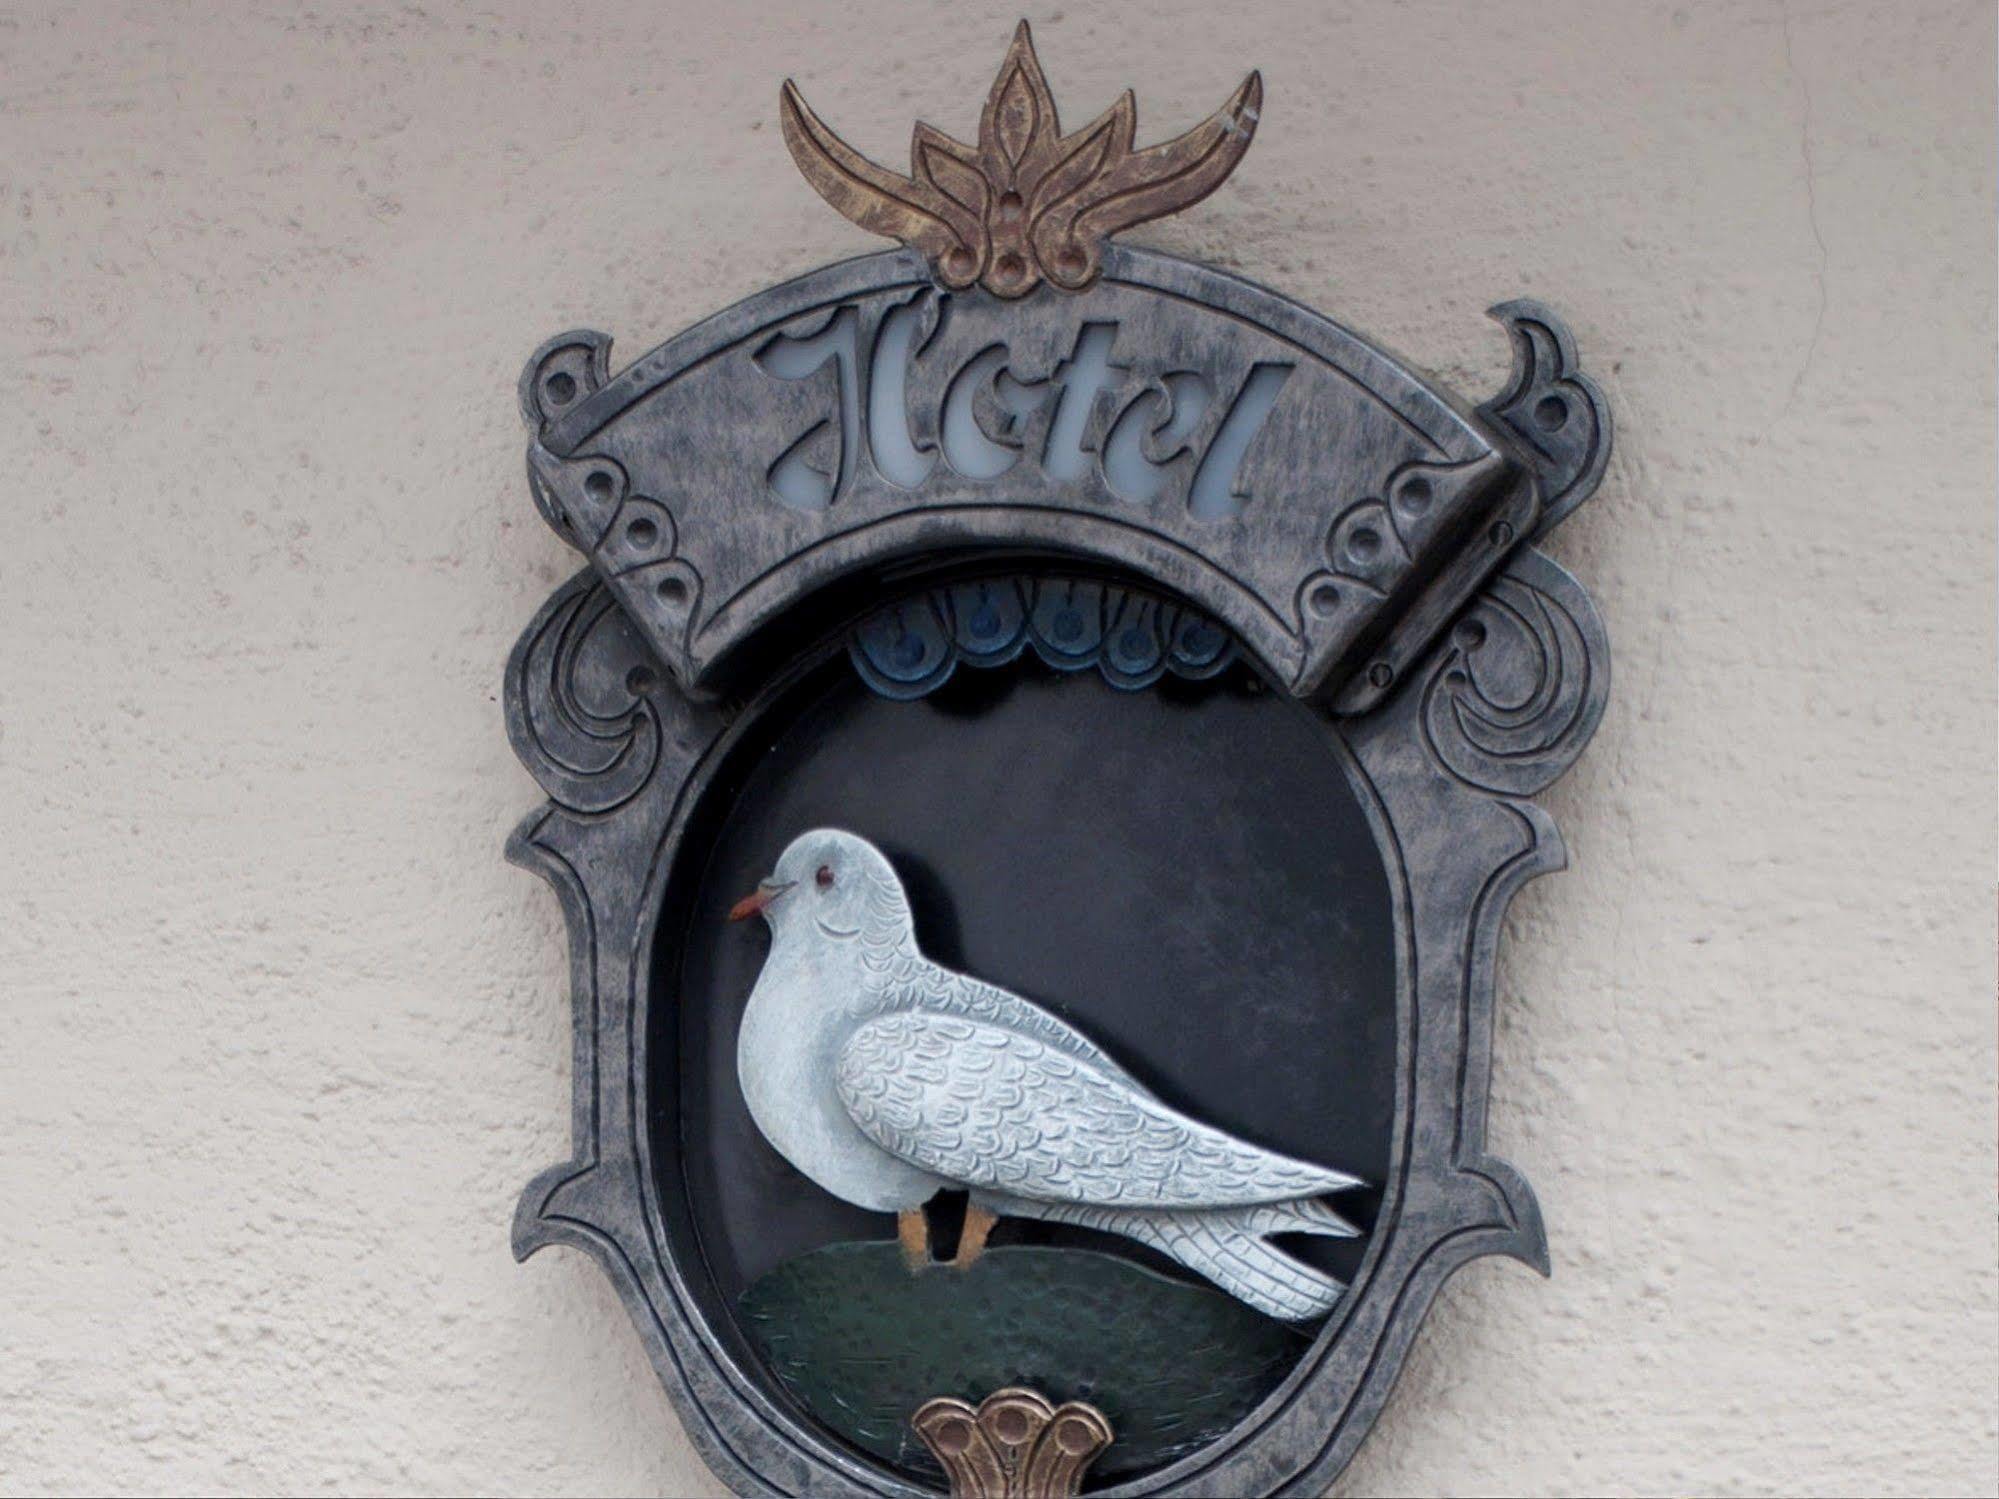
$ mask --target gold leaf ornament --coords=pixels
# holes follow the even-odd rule
[[[1108,1419],[1092,1405],[1072,1400],[1057,1406],[1032,1389],[1011,1387],[992,1393],[976,1407],[950,1396],[928,1400],[911,1418],[911,1424],[949,1475],[951,1499],[1074,1499],[1092,1462],[1115,1437]]]
[[[957,290],[979,283],[1001,298],[1021,297],[1044,279],[1068,291],[1087,287],[1100,272],[1103,242],[1122,229],[1179,211],[1213,192],[1240,161],[1253,137],[1262,104],[1261,75],[1253,71],[1212,117],[1175,139],[1135,152],[1136,104],[1129,90],[1092,123],[1065,137],[1026,23],[1020,22],[985,104],[976,147],[967,145],[920,121],[913,130],[910,176],[883,169],[850,147],[819,119],[790,79],[781,90],[781,123],[786,143],[806,180],[837,210],[864,229],[901,241],[926,256],[942,284]]]

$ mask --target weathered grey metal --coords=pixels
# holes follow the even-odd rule
[[[746,649],[796,602],[912,555],[1032,548],[1147,577],[1223,622],[1293,691],[1355,714],[1373,707],[1503,558],[1541,524],[1544,491],[1572,506],[1593,484],[1608,428],[1603,406],[1548,337],[1517,336],[1515,390],[1488,423],[1467,417],[1419,378],[1339,325],[1237,278],[1170,257],[1110,244],[1092,288],[1005,301],[981,290],[947,294],[907,250],[852,260],[767,291],[689,330],[610,379],[605,335],[573,332],[542,346],[522,379],[532,491],[553,528],[590,557],[678,684],[699,697],[723,692]],[[1128,451],[1150,494],[1121,494],[1108,455]],[[1540,444],[1599,455],[1582,474],[1527,443],[1522,427]],[[1515,328],[1552,326],[1517,302],[1504,309]],[[1562,423],[1550,434],[1533,424],[1559,400]]]
[[[510,840],[509,855],[550,879],[569,919],[575,1011],[575,1158],[533,1181],[514,1223],[518,1255],[558,1242],[590,1250],[613,1276],[698,1449],[742,1493],[913,1495],[910,1482],[836,1442],[783,1400],[700,1305],[659,1196],[645,1120],[671,1106],[645,1064],[660,902],[690,819],[724,756],[797,664],[760,683],[740,664],[841,651],[840,619],[858,620],[884,599],[881,571],[928,559],[1054,555],[1143,585],[1220,620],[1270,680],[1336,711],[1394,888],[1399,970],[1395,1169],[1360,1271],[1291,1378],[1236,1432],[1119,1493],[1315,1493],[1345,1464],[1381,1406],[1430,1299],[1453,1268],[1489,1252],[1547,1266],[1539,1210],[1519,1173],[1483,1152],[1495,944],[1506,903],[1529,878],[1562,864],[1560,838],[1528,797],[1571,765],[1601,718],[1608,681],[1608,644],[1585,592],[1559,566],[1520,542],[1585,499],[1603,468],[1610,422],[1557,320],[1533,303],[1498,309],[1516,339],[1510,388],[1470,417],[1390,358],[1318,316],[1219,272],[1112,245],[1093,289],[1002,302],[973,291],[910,335],[915,361],[938,360],[949,380],[996,341],[1036,380],[1073,352],[1084,323],[1111,321],[1135,390],[1174,400],[1167,377],[1212,350],[1207,376],[1222,393],[1169,451],[1149,446],[1163,486],[1143,505],[1118,497],[1097,462],[1051,476],[1041,460],[1057,421],[1046,405],[1010,426],[991,370],[977,407],[986,441],[1023,455],[1001,485],[965,477],[947,461],[936,416],[904,401],[908,448],[931,467],[908,487],[885,478],[861,387],[889,313],[940,297],[920,261],[906,251],[867,257],[771,290],[678,337],[613,378],[602,335],[572,334],[543,346],[523,378],[533,491],[545,514],[593,563],[553,596],[513,652],[506,713],[516,750],[551,798]],[[800,510],[772,491],[770,433],[805,436],[824,415],[807,381],[768,377],[755,362],[780,336],[806,342],[848,314],[856,331],[838,452],[825,455],[826,506]],[[1275,407],[1223,494],[1248,493],[1232,513],[1194,515],[1195,472],[1255,365],[1283,360],[1310,375],[1296,420]],[[1094,409],[1061,440],[1100,455],[1118,412]],[[754,700],[741,712],[720,704],[724,688]]]

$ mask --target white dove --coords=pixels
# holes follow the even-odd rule
[[[1268,1245],[1265,1235],[1293,1233],[1350,1237],[1359,1233],[1317,1198],[1363,1184],[1355,1177],[1266,1150],[1188,1117],[1161,1102],[1083,1034],[1026,999],[930,962],[918,950],[905,890],[882,852],[851,832],[827,829],[804,833],[786,848],[770,877],[730,912],[731,921],[761,913],[772,929],[772,945],[747,1004],[736,1049],[740,1082],[755,1123],[775,1148],[819,1187],[864,1209],[898,1213],[900,1242],[914,1264],[930,1259],[923,1204],[944,1187],[968,1188],[969,1202],[956,1265],[973,1262],[998,1216],[1033,1217],[1121,1234],[1169,1255],[1257,1310],[1288,1321],[1327,1313],[1344,1289],[1341,1282]]]

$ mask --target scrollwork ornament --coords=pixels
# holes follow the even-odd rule
[[[1570,767],[1593,734],[1603,714],[1608,694],[1608,644],[1600,617],[1583,587],[1548,556],[1530,548],[1519,553],[1457,622],[1433,662],[1424,690],[1422,718],[1425,740],[1440,763],[1473,787],[1510,796],[1528,796],[1550,785]]]
[[[657,662],[607,586],[585,570],[553,594],[517,644],[508,662],[506,695],[508,731],[517,755],[559,808],[582,814],[608,814],[638,794],[670,758],[677,769],[713,731],[716,713],[670,690]]]
[[[1564,322],[1542,303],[1524,297],[1499,304],[1488,312],[1506,328],[1513,345],[1514,363],[1508,388],[1479,407],[1480,415],[1509,432],[1537,469],[1543,489],[1542,512],[1535,535],[1544,535],[1593,494],[1607,465],[1613,431],[1609,407],[1597,382],[1581,370],[1572,338]]]

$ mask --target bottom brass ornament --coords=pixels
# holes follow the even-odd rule
[[[1085,1470],[1113,1440],[1113,1429],[1104,1414],[1087,1403],[1072,1400],[1057,1407],[1035,1391],[1013,1386],[988,1395],[977,1407],[957,1398],[941,1397],[925,1402],[910,1419],[912,1425],[949,1474],[952,1499],[1072,1499],[1079,1491]]]

